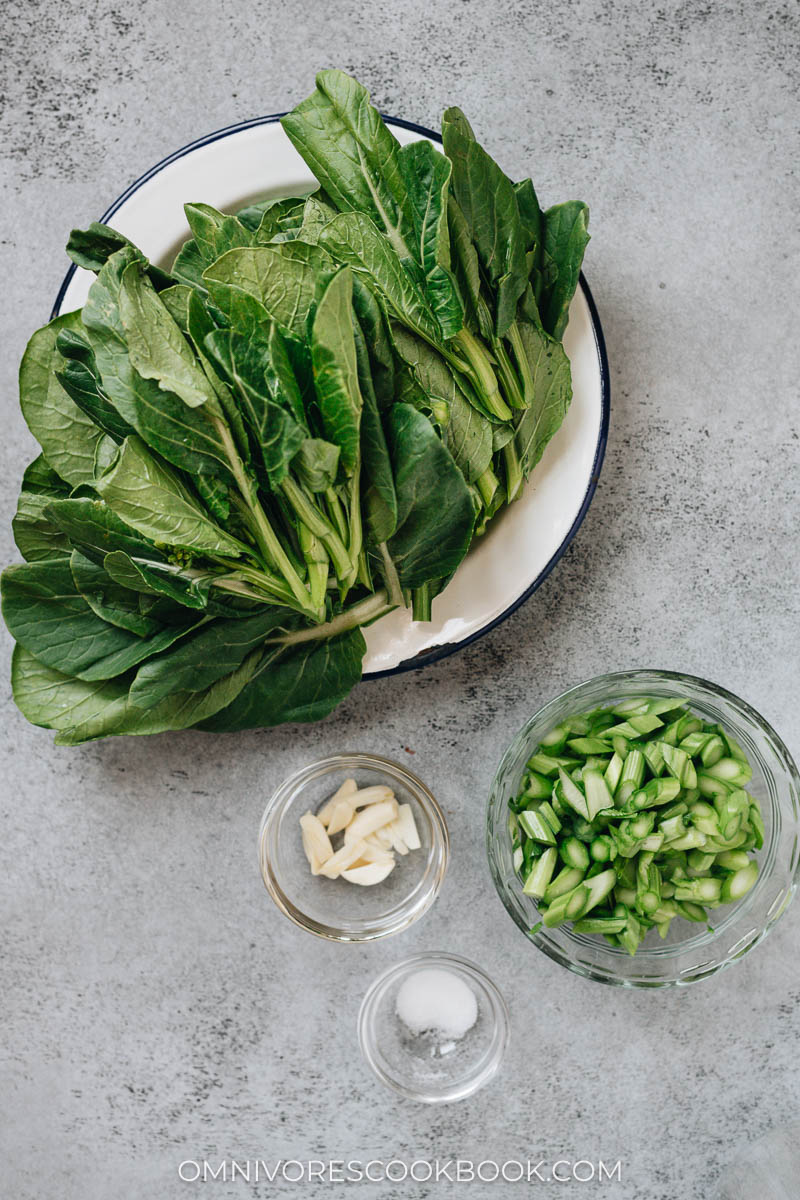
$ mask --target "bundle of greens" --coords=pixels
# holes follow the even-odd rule
[[[216,732],[322,718],[360,678],[365,643],[360,628],[402,604],[420,621],[496,511],[514,499],[564,417],[571,398],[570,368],[561,342],[587,239],[587,209],[576,202],[541,211],[530,179],[514,185],[478,143],[458,108],[443,116],[443,155],[428,140],[400,146],[358,83],[337,70],[320,73],[314,94],[283,119],[284,129],[319,181],[316,191],[223,214],[201,203],[185,206],[191,234],[167,274],[112,228],[97,224],[71,235],[67,253],[97,275],[82,311],[60,316],[32,336],[20,369],[21,407],[43,453],[25,471],[13,532],[25,563],[7,568],[2,581],[4,618],[16,641],[12,672],[15,701],[30,722],[57,730],[58,743],[192,727]]]

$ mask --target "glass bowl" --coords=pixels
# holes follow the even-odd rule
[[[381,1082],[407,1098],[429,1104],[453,1102],[470,1096],[489,1081],[501,1065],[509,1037],[509,1018],[505,1001],[493,981],[474,963],[452,954],[430,952],[417,954],[383,972],[372,984],[363,999],[358,1018],[358,1035],[363,1057]],[[461,1039],[440,1044],[426,1034],[414,1035],[404,1025],[396,1011],[398,993],[406,980],[418,971],[431,968],[452,972],[468,986],[477,1001],[477,1020]]]
[[[800,776],[791,755],[770,725],[749,705],[721,687],[690,675],[656,670],[641,670],[604,675],[583,683],[552,700],[526,723],[505,753],[492,785],[487,814],[487,847],[491,874],[501,899],[510,916],[537,947],[561,965],[588,978],[613,985],[629,987],[659,987],[695,983],[733,964],[766,937],[788,906],[796,890],[800,868]],[[507,826],[509,800],[517,794],[526,763],[545,733],[568,716],[637,696],[650,695],[685,698],[689,706],[707,721],[720,723],[741,743],[754,771],[748,790],[760,801],[765,827],[764,847],[757,854],[760,870],[756,884],[739,902],[708,911],[711,929],[678,919],[674,920],[663,943],[652,930],[633,957],[596,935],[575,934],[569,925],[529,932],[538,919],[536,903],[523,894],[521,882],[513,869],[511,841]]]
[[[449,839],[444,815],[431,792],[414,774],[389,759],[361,753],[342,753],[314,762],[295,773],[278,788],[266,807],[259,833],[259,861],[265,886],[279,909],[302,929],[336,942],[366,942],[404,930],[426,912],[435,899],[446,872],[449,855]],[[299,820],[306,811],[316,812],[349,776],[355,778],[359,788],[375,785],[391,786],[399,803],[411,804],[422,847],[397,858],[397,865],[382,883],[366,888],[320,875],[313,876],[303,850]]]

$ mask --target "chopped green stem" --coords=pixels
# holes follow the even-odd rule
[[[662,939],[676,916],[707,924],[707,910],[739,901],[759,880],[759,863],[749,852],[763,845],[759,804],[742,786],[750,780],[751,769],[746,759],[721,755],[705,773],[697,770],[711,738],[719,736],[727,746],[727,734],[684,708],[681,700],[642,697],[606,708],[568,715],[543,735],[527,763],[517,795],[509,801],[512,866],[526,894],[537,900],[544,927],[553,928],[572,920],[576,933],[601,934],[633,955],[650,930],[657,929]],[[699,784],[703,778],[723,785],[709,790],[710,801],[703,800]],[[565,865],[556,876],[544,858],[546,854]],[[667,725],[658,715],[681,710]]]

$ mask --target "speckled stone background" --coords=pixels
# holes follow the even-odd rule
[[[623,1163],[621,1184],[494,1185],[511,1195],[707,1200],[721,1168],[748,1142],[800,1109],[800,909],[736,969],[687,991],[626,994],[575,978],[527,946],[495,898],[482,851],[485,793],[506,741],[536,706],[568,685],[603,670],[656,664],[706,675],[750,699],[798,754],[798,336],[798,7],[793,3],[660,4],[581,0],[385,4],[185,0],[180,4],[5,0],[2,55],[3,558],[15,558],[8,525],[23,467],[35,450],[17,409],[14,372],[29,332],[45,321],[66,265],[63,248],[69,226],[91,220],[146,167],[196,136],[240,119],[286,108],[310,91],[316,67],[335,64],[359,74],[383,110],[432,125],[449,102],[460,102],[511,175],[532,173],[545,201],[578,195],[590,202],[594,237],[585,263],[607,336],[613,383],[612,429],[604,471],[590,514],[558,568],[525,607],[483,641],[427,671],[363,686],[323,725],[226,736],[166,735],[61,750],[19,716],[3,683],[3,1042],[2,1194],[12,1200],[172,1199],[195,1190],[177,1179],[179,1161],[226,1158],[579,1158]],[[309,758],[350,746],[407,760],[431,785],[449,813],[453,866],[436,908],[407,934],[366,949],[316,942],[277,915],[263,890],[253,850],[263,803],[273,785]],[[360,1063],[353,1020],[366,983],[383,967],[415,950],[439,947],[473,956],[499,981],[511,1007],[514,1038],[501,1076],[471,1101],[433,1112],[385,1092]],[[485,1186],[312,1185],[313,1192],[382,1197],[484,1194]],[[209,1196],[291,1196],[299,1187],[215,1183]]]

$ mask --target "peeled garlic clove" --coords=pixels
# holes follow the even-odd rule
[[[368,848],[363,840],[359,840],[353,843],[346,843],[322,865],[319,873],[329,878],[335,878],[345,869],[352,866],[363,854]]]
[[[409,848],[399,833],[397,827],[396,822],[393,822],[386,827],[390,834],[392,841],[391,840],[392,849],[396,851],[401,855],[405,855],[409,853]]]
[[[411,805],[406,803],[399,806],[397,819],[394,823],[394,827],[409,850],[420,849],[421,843]]]
[[[358,790],[356,782],[353,778],[347,778],[342,784],[334,795],[325,804],[318,812],[317,816],[323,825],[327,825],[334,808],[339,801],[357,792]]]
[[[329,837],[347,828],[354,818],[354,810],[348,798],[342,798],[334,806],[329,817],[327,828]]]
[[[394,860],[390,863],[368,863],[362,866],[356,866],[342,870],[341,877],[349,882],[363,886],[371,886],[382,882],[394,868]]]
[[[389,862],[394,863],[394,854],[389,850],[377,845],[371,844],[369,838],[365,839],[366,847],[362,855],[362,860],[366,863],[370,862],[383,863]]]
[[[388,826],[384,826],[373,833],[367,836],[368,843],[374,844],[388,850],[392,849],[392,842],[391,835],[388,831]]]
[[[392,800],[395,798],[392,790],[388,786],[378,785],[359,789],[350,801],[355,808],[360,808],[378,803]]]
[[[357,814],[345,830],[345,843],[360,840],[391,822],[397,817],[398,809],[397,802],[392,799],[371,805]]]
[[[313,813],[307,812],[300,819],[303,848],[310,865],[312,874],[316,875],[320,873],[321,866],[333,856],[333,848],[323,825]]]

